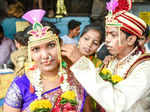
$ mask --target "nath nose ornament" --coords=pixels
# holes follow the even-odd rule
[[[51,60],[53,58],[50,56],[48,56],[49,60]]]
[[[51,61],[52,57],[53,56],[48,56],[48,59],[42,59],[42,62],[49,61]]]

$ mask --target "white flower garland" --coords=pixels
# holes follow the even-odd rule
[[[39,69],[36,69],[35,71],[34,69],[30,75],[31,78],[30,79],[32,86],[35,87],[35,92],[36,90],[35,94],[37,95],[38,99],[41,99],[42,98],[41,94],[42,96],[43,88],[41,78],[41,73]],[[68,75],[66,71],[63,69],[63,71],[58,73],[58,74],[61,78],[63,75],[64,80],[63,80],[62,84],[60,84],[62,91],[64,92],[70,89],[70,85],[67,80],[68,79]]]
[[[63,69],[63,71],[58,73],[58,74],[61,78],[63,76],[64,79],[61,85],[60,85],[63,92],[64,92],[70,89],[70,84],[67,82],[68,76],[67,72]]]
[[[35,69],[37,70],[33,70],[32,73],[31,83],[33,87],[34,85],[35,89],[35,94],[37,95],[38,99],[41,99],[41,96],[43,91],[43,87],[41,83],[41,76],[40,75],[41,73],[39,69]]]

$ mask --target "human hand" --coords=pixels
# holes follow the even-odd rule
[[[109,63],[113,58],[113,56],[109,55],[108,57],[107,55],[103,61],[103,63],[107,66]]]
[[[61,49],[62,56],[66,56],[72,63],[75,63],[79,58],[80,60],[81,55],[82,56],[79,50],[75,44],[66,44],[62,46]]]

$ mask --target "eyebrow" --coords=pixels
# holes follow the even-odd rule
[[[145,38],[140,38],[137,40],[145,40]]]

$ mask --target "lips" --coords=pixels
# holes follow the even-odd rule
[[[51,61],[45,61],[43,62],[42,63],[42,64],[46,64],[47,65],[51,63]]]
[[[43,60],[42,59],[41,64],[47,65],[51,64],[54,60],[55,59],[52,59],[48,60]]]
[[[90,53],[90,49],[88,48],[84,48],[84,50],[86,53]]]
[[[108,45],[106,45],[106,46],[108,50],[112,49],[112,47]]]
[[[109,50],[113,49],[111,47],[107,47],[108,51]]]

